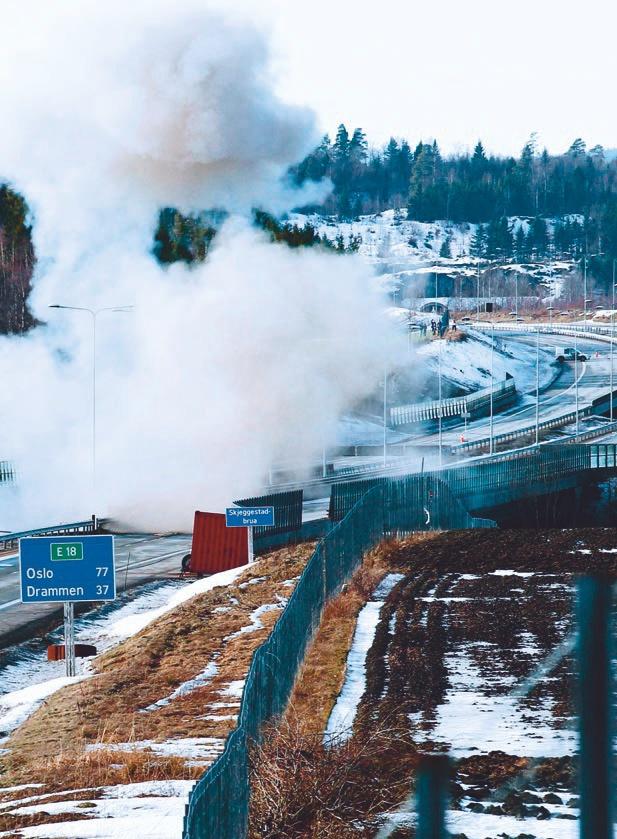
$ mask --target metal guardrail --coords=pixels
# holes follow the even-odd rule
[[[15,546],[19,539],[34,536],[54,535],[78,533],[93,533],[96,529],[96,517],[94,516],[89,519],[83,521],[65,524],[61,524],[19,532],[4,534],[0,533],[0,550],[7,550]]]
[[[17,477],[16,472],[12,464],[8,461],[0,461],[0,483],[14,483]]]
[[[516,389],[514,378],[510,377],[498,384],[481,389],[471,394],[460,397],[455,397],[442,400],[435,400],[428,402],[394,407],[390,409],[390,422],[393,427],[425,421],[448,417],[459,416],[465,413],[475,413],[490,404],[491,394],[494,402],[499,402],[506,398],[514,396]]]
[[[517,439],[535,434],[536,425],[534,423],[492,437],[494,447],[500,443],[512,441]],[[568,413],[540,422],[537,428],[540,432],[563,426],[576,421],[576,410]],[[458,454],[462,452],[469,451],[480,450],[490,445],[490,437],[484,437],[472,441],[468,441],[452,446],[450,450],[452,454]],[[591,415],[593,408],[589,406],[578,411],[579,418]]]
[[[494,322],[481,321],[468,324],[462,324],[463,329],[477,330],[484,332],[496,331],[518,332],[524,334],[535,334],[537,330],[542,334],[573,335],[608,341],[612,341],[612,329],[610,325],[569,324],[565,325],[555,324],[523,324],[503,322]],[[617,321],[616,319],[615,339],[617,342]]]
[[[323,608],[328,600],[338,592],[362,561],[363,554],[381,541],[384,536],[438,527],[491,527],[495,523],[471,517],[444,482],[433,476],[413,476],[397,480],[391,479],[365,493],[343,519],[320,543],[306,566],[294,591],[268,639],[257,650],[253,657],[244,688],[238,726],[227,739],[225,750],[193,788],[185,814],[183,839],[245,839],[247,835],[250,792],[249,775],[249,753],[251,742],[259,739],[263,724],[284,712],[307,646],[319,624]],[[412,507],[409,501],[427,498],[432,493],[432,522],[427,526],[422,505],[419,509]]]

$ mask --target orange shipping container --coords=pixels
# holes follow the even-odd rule
[[[235,568],[248,564],[248,528],[238,527],[230,528],[226,527],[226,518],[224,514],[195,511],[195,516],[190,563],[187,570],[200,575],[210,574]]]

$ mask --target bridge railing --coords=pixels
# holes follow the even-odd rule
[[[604,456],[602,452],[606,445],[611,449],[611,444],[588,445],[572,443],[567,445],[553,444],[526,448],[476,460],[471,463],[461,463],[424,473],[428,477],[441,479],[457,498],[473,497],[481,491],[486,495],[503,489],[530,486],[555,484],[565,476],[601,467],[596,466]],[[339,521],[368,490],[390,479],[383,477],[372,477],[344,483],[334,484],[331,491],[329,514],[332,521]],[[595,461],[592,461],[592,450],[596,450]],[[415,477],[422,477],[416,472]]]
[[[414,404],[392,407],[390,411],[390,422],[393,427],[419,422],[438,419],[440,415],[444,418],[460,415],[464,413],[477,413],[490,404],[491,394],[494,402],[501,402],[506,398],[513,397],[516,391],[515,380],[511,377],[503,381],[465,396]]]

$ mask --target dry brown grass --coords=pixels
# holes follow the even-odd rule
[[[266,732],[261,745],[253,747],[251,777],[250,839],[349,839],[373,835],[374,829],[360,826],[392,807],[409,793],[410,779],[417,764],[418,758],[407,732],[379,724],[365,739],[355,738],[328,748],[324,747],[321,734],[309,734],[295,720],[288,720]]]
[[[318,631],[308,650],[289,703],[288,717],[293,717],[295,725],[302,728],[307,735],[323,732],[329,715],[343,684],[346,657],[351,645],[358,613],[380,580],[388,570],[383,558],[386,549],[384,544],[368,554],[363,563],[341,594],[326,605]]]
[[[447,341],[454,342],[464,342],[468,340],[467,334],[457,329],[456,331],[448,331],[444,336]]]
[[[346,659],[352,642],[358,614],[383,576],[392,568],[391,559],[396,556],[403,546],[412,548],[436,537],[438,533],[416,533],[402,541],[386,540],[366,556],[362,565],[339,596],[333,599],[326,605],[319,628],[307,652],[291,696],[287,715],[288,721],[295,720],[293,724],[299,727],[308,735],[324,732],[329,715],[343,686]]]
[[[281,583],[298,577],[315,547],[311,542],[269,553],[247,569],[232,587],[215,589],[197,597],[151,624],[137,635],[94,660],[95,677],[56,693],[12,735],[7,744],[10,753],[3,758],[4,784],[42,782],[51,790],[87,783],[92,786],[141,780],[196,777],[200,770],[186,766],[182,759],[160,758],[149,752],[114,752],[113,743],[188,737],[225,737],[235,725],[234,720],[201,720],[211,702],[226,701],[218,692],[231,682],[245,677],[255,648],[263,642],[282,612],[276,610],[262,615],[263,629],[224,640],[250,623],[249,614],[261,604],[276,603],[279,596],[289,597],[294,587]],[[140,713],[145,707],[170,694],[176,687],[199,674],[216,655],[218,672],[212,682],[150,713]],[[85,753],[87,743],[109,743],[109,750]],[[243,583],[263,577],[263,581],[243,587]],[[231,709],[217,712],[221,717],[235,712]]]

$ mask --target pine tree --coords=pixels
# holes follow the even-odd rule
[[[451,237],[447,236],[444,240],[441,246],[439,256],[445,259],[452,259],[451,244]]]
[[[471,239],[469,251],[471,256],[478,259],[486,258],[487,252],[487,232],[485,226],[479,223]]]
[[[525,230],[523,224],[518,224],[514,238],[514,250],[516,258],[519,262],[525,261],[527,257],[527,246]]]

